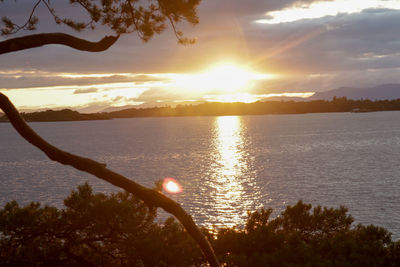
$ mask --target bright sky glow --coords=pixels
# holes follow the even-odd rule
[[[58,86],[31,88],[8,90],[0,90],[3,93],[11,99],[17,108],[22,109],[56,109],[68,107],[69,108],[82,108],[91,103],[104,103],[105,105],[116,106],[126,105],[128,102],[132,105],[141,103],[132,100],[148,89],[145,85],[141,86],[136,85],[133,83],[108,83],[106,84],[100,84],[84,86]],[[75,94],[77,89],[80,90],[90,90],[94,89],[92,93]]]
[[[190,74],[176,77],[175,82],[176,86],[183,89],[192,90],[199,92],[214,92],[223,93],[244,92],[249,90],[253,81],[259,80],[272,79],[277,75],[257,73],[242,67],[234,63],[222,63],[214,66],[201,73],[195,74]]]
[[[170,193],[175,194],[182,192],[182,188],[181,186],[175,179],[171,178],[165,178],[163,182],[163,188],[166,192]]]
[[[117,107],[129,105],[140,105],[150,100],[156,103],[166,104],[209,101],[214,102],[239,102],[252,103],[273,96],[283,96],[287,93],[271,95],[258,95],[250,93],[256,82],[270,80],[278,77],[279,75],[256,72],[244,66],[230,62],[225,62],[213,65],[201,72],[191,74],[167,73],[102,73],[98,74],[58,73],[27,71],[18,70],[1,72],[0,76],[10,79],[17,79],[21,77],[28,77],[25,79],[33,79],[35,87],[18,89],[10,89],[0,88],[0,91],[6,94],[18,108],[25,111],[49,109],[71,108],[88,112],[99,112],[110,106]],[[46,81],[54,81],[66,85],[40,87],[39,84],[46,84]],[[292,96],[306,97],[308,93],[298,93]],[[142,100],[141,95],[149,90],[149,95]],[[119,80],[128,82],[117,82]]]
[[[257,94],[243,93],[233,94],[211,95],[207,95],[203,98],[209,102],[226,102],[224,103],[236,102],[251,103],[256,102],[262,100],[268,100],[268,98],[277,97],[290,97],[307,98],[313,95],[315,93],[313,92],[305,92],[301,93],[285,93],[263,94]]]
[[[66,73],[62,73],[58,74],[59,77],[70,78],[102,78],[116,76],[114,75],[123,76],[132,77],[132,74],[128,73],[114,73],[96,74],[84,74]]]
[[[327,16],[337,16],[335,15],[346,13],[346,14],[357,13],[367,9],[380,8],[400,10],[400,1],[396,0],[335,0],[337,1],[317,2],[307,5],[300,5],[281,10],[265,13],[268,18],[257,20],[256,23],[273,24],[291,22],[297,21],[303,19],[312,19],[321,18]]]

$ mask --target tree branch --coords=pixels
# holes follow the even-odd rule
[[[0,54],[3,54],[27,49],[39,47],[46,45],[53,44],[58,44],[68,46],[75,49],[83,51],[96,52],[100,52],[106,50],[118,40],[119,36],[107,36],[98,42],[92,42],[72,36],[67,34],[61,33],[43,33],[14,38],[10,39],[0,42]]]
[[[13,23],[11,29],[10,28],[6,29],[8,28],[3,29],[2,32],[3,35],[14,34],[21,30],[29,30],[29,29],[33,30],[34,28],[34,26],[37,22],[38,21],[33,18],[35,18],[34,15],[36,8],[38,7],[42,0],[39,0],[34,6],[32,9],[30,14],[26,22],[22,25],[18,25]],[[14,30],[11,30],[13,29],[14,27]]]
[[[105,165],[90,159],[78,156],[61,150],[50,144],[42,138],[25,122],[9,99],[5,95],[0,93],[0,107],[5,113],[14,127],[20,135],[30,143],[38,148],[46,154],[50,159],[65,165],[69,165],[75,168],[93,175],[125,190],[131,193],[146,203],[149,207],[159,207],[172,214],[179,220],[189,234],[198,244],[211,266],[215,267],[220,266],[217,258],[210,244],[197,226],[190,215],[186,213],[178,203],[157,191],[144,187],[125,177],[108,169]]]

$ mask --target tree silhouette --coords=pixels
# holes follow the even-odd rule
[[[86,22],[77,21],[67,18],[60,17],[50,0],[37,0],[34,4],[30,14],[24,24],[18,25],[10,17],[2,17],[3,27],[1,31],[3,36],[11,35],[24,30],[30,31],[35,30],[39,19],[36,15],[38,5],[43,5],[52,16],[56,24],[63,24],[77,31],[81,31],[85,29],[93,29],[99,25],[107,27],[116,34],[112,36],[106,36],[98,42],[92,42],[64,33],[43,33],[8,39],[0,43],[0,54],[4,54],[42,46],[52,44],[68,46],[77,50],[92,52],[98,52],[106,50],[116,42],[121,34],[136,33],[140,39],[146,42],[155,35],[161,33],[170,24],[177,38],[179,43],[185,44],[194,42],[194,40],[184,37],[182,32],[177,29],[176,25],[180,22],[185,21],[192,24],[199,23],[196,11],[201,0],[149,0],[145,1],[131,0],[70,0],[70,4],[80,6],[86,13],[88,17]],[[123,176],[108,169],[104,164],[63,151],[51,145],[32,130],[25,122],[9,99],[5,95],[0,93],[0,107],[5,113],[16,130],[22,137],[45,153],[50,159],[92,174],[131,193],[143,201],[150,207],[159,207],[172,214],[180,221],[190,235],[198,244],[211,266],[219,266],[218,260],[210,244],[196,225],[190,215],[185,212],[179,204],[156,190],[146,188]]]
[[[170,217],[162,224],[157,223],[155,210],[151,209],[131,194],[124,192],[106,195],[100,193],[94,194],[89,184],[84,184],[70,194],[64,201],[64,209],[59,209],[33,202],[25,206],[19,206],[16,201],[8,202],[0,211],[0,266],[21,266],[34,264],[40,266],[205,266],[205,262],[192,239],[186,234],[181,226]],[[223,228],[213,233],[208,232],[218,255],[225,266],[245,267],[274,266],[400,266],[400,241],[393,241],[389,232],[382,227],[371,225],[354,225],[352,217],[344,207],[332,208],[310,205],[300,201],[296,204],[288,207],[276,218],[271,217],[272,209],[260,209],[248,213],[247,221],[244,228],[239,225],[228,228]]]
[[[0,211],[0,266],[22,266],[26,265],[47,266],[198,266],[205,261],[194,241],[186,234],[181,226],[170,217],[162,225],[156,222],[156,210],[151,209],[133,195],[126,192],[122,192],[106,195],[100,193],[94,194],[89,184],[84,184],[70,194],[64,201],[64,209],[47,206],[42,207],[39,203],[33,203],[21,208],[16,201],[9,202]]]

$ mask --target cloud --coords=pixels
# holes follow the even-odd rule
[[[110,102],[120,102],[122,100],[126,98],[122,96],[116,96],[118,97],[114,97]]]
[[[7,89],[16,89],[45,87],[64,86],[82,86],[118,83],[134,83],[137,85],[142,85],[148,83],[152,83],[168,81],[170,78],[166,75],[143,74],[127,73],[116,74],[110,73],[91,74],[69,73],[56,73],[34,70],[30,71],[18,70],[13,71],[0,71],[0,88]]]
[[[98,92],[98,89],[93,87],[94,88],[81,89],[77,89],[72,93],[75,94],[82,94],[93,93]]]
[[[379,9],[381,10],[385,8],[388,9],[400,10],[400,3],[396,0],[372,0],[368,1],[350,0],[336,0],[334,1],[321,1],[310,3],[306,5],[302,4],[281,10],[266,13],[264,19],[260,19],[255,22],[262,23],[271,24],[293,22],[305,19],[311,19],[320,18],[328,16],[336,16],[340,14],[344,14],[359,13],[364,10]]]
[[[391,68],[400,66],[400,60],[396,54],[400,49],[400,45],[397,41],[396,25],[400,22],[400,11],[387,10],[376,13],[363,12],[358,14],[344,15],[333,18],[324,18],[280,25],[260,25],[247,37],[253,41],[249,44],[253,58],[259,59],[258,63],[265,68],[269,65],[280,71],[307,73],[318,73],[326,71],[355,70],[367,70],[373,68]],[[381,58],[380,55],[389,55]]]
[[[247,16],[263,14],[267,12],[279,10],[290,7],[295,6],[308,5],[314,2],[329,2],[333,0],[248,0],[244,1],[240,0],[222,0],[218,1],[204,1],[200,8],[200,16],[207,12],[211,16],[223,13],[234,13],[238,16]],[[207,17],[207,13],[203,15]]]
[[[200,71],[219,61],[229,60],[248,65],[259,72],[283,74],[280,79],[266,81],[255,86],[254,91],[261,94],[283,91],[321,91],[343,86],[361,87],[367,83],[377,83],[398,82],[400,63],[400,46],[398,30],[400,23],[400,12],[384,8],[368,9],[358,13],[346,14],[273,25],[262,25],[253,22],[258,19],[263,18],[266,12],[281,10],[292,6],[305,5],[318,1],[268,0],[231,0],[203,1],[199,8],[200,24],[193,28],[183,28],[187,36],[198,36],[198,44],[187,47],[177,45],[172,32],[168,31],[144,45],[135,35],[123,35],[118,42],[107,51],[100,53],[89,53],[76,51],[62,46],[50,46],[0,56],[0,71],[14,69],[35,70],[34,74],[0,74],[0,87],[9,89],[54,86],[92,86],[99,89],[101,84],[130,82],[151,88],[135,99],[140,102],[184,100],[188,95],[173,89],[156,88],[150,83],[165,82],[169,80],[168,76],[147,75],[146,73],[187,72]],[[61,73],[110,73],[115,75],[100,77],[87,76],[75,77],[57,75]],[[100,30],[95,32],[85,32],[78,35],[95,41],[105,34]],[[0,15],[8,10],[0,8]],[[46,30],[58,29],[45,26]],[[131,73],[128,75],[121,75],[117,73]],[[15,14],[19,14],[18,10],[14,9]]]
[[[147,102],[162,101],[164,102],[169,101],[182,100],[187,99],[187,96],[185,92],[180,92],[176,90],[170,90],[163,88],[150,88],[141,94],[136,98],[131,99],[137,102]]]

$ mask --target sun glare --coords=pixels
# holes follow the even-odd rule
[[[243,88],[251,81],[254,76],[254,74],[246,70],[234,65],[221,65],[213,68],[203,74],[202,75],[204,79],[204,85],[212,88],[222,92],[236,92]]]
[[[264,74],[255,72],[248,68],[246,68],[234,63],[225,63],[221,64],[218,64],[211,67],[202,72],[195,74],[190,74],[177,77],[176,84],[177,86],[186,90],[204,94],[228,94],[246,93],[251,89],[253,82],[259,80],[270,79],[275,76],[271,74]]]
[[[181,186],[175,179],[171,178],[165,178],[163,182],[163,188],[166,192],[170,193],[175,194],[182,192],[182,188]]]

